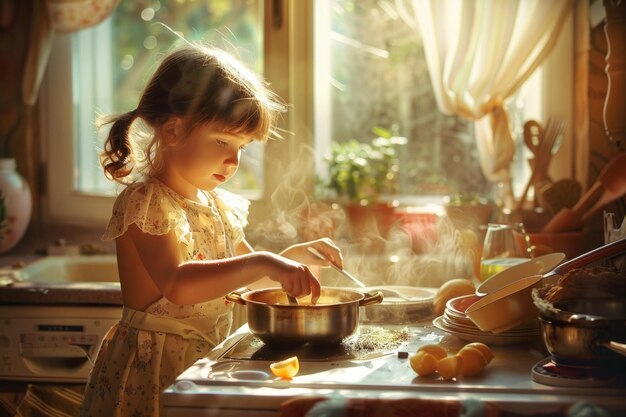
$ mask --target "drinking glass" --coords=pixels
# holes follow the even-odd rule
[[[511,266],[527,261],[530,257],[530,251],[529,238],[525,231],[522,223],[515,223],[511,224],[488,224],[487,232],[484,239],[479,280],[484,282],[485,280]]]

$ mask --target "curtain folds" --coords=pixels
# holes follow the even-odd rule
[[[572,0],[395,0],[405,21],[422,36],[428,68],[439,109],[446,114],[456,114],[475,122],[476,137],[483,173],[492,182],[502,184],[504,193],[502,203],[507,207],[513,207],[514,201],[511,186],[510,165],[515,153],[515,142],[512,136],[505,104],[507,99],[516,92],[550,53],[557,41],[572,4]]]
[[[37,2],[33,15],[27,60],[25,65],[22,83],[22,90],[23,102],[31,107],[37,100],[39,89],[47,64],[54,33],[67,33],[77,31],[98,24],[112,13],[119,0],[46,0]]]
[[[588,189],[589,169],[589,102],[588,98],[589,90],[589,63],[590,41],[589,4],[589,0],[576,0],[575,15],[575,83],[574,91],[575,121],[574,129],[575,155],[575,174],[576,178],[581,184],[584,190]]]

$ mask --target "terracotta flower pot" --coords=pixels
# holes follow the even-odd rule
[[[345,207],[349,218],[352,234],[354,239],[369,238],[376,238],[387,239],[392,225],[395,219],[394,214],[394,207],[386,203],[373,203],[368,205],[350,204]]]

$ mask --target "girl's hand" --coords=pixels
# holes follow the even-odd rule
[[[301,263],[296,262],[279,255],[272,254],[268,254],[270,269],[268,275],[271,280],[278,282],[283,290],[290,295],[297,297],[305,296],[311,293],[311,299],[312,305],[316,303],[320,295],[320,281],[312,274],[307,266]]]
[[[317,240],[294,245],[283,251],[280,255],[304,264],[311,265],[324,266],[329,267],[331,262],[339,268],[343,268],[343,258],[340,250],[330,238],[324,238]],[[323,254],[328,260],[322,260],[310,253],[307,249],[309,247],[313,247]]]

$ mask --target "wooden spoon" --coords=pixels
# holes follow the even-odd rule
[[[610,173],[606,173],[603,179],[604,191],[602,195],[589,210],[584,213],[582,217],[583,222],[587,222],[599,211],[607,205],[620,198],[626,194],[626,152],[617,155],[610,163],[612,164],[616,160],[616,164]]]
[[[618,198],[626,192],[626,151],[613,158],[604,168],[591,188],[585,193],[574,207],[570,209],[566,208],[561,209],[544,228],[542,232],[553,233],[581,230],[585,221],[599,209]],[[608,188],[604,185],[608,184]]]
[[[556,146],[557,140],[562,134],[565,124],[561,117],[555,116],[548,119],[545,129],[536,121],[530,120],[524,124],[524,139],[527,146],[535,156],[529,160],[532,168],[532,173],[520,199],[517,205],[518,210],[522,209],[526,200],[527,194],[532,185],[535,191],[535,197],[539,192],[540,186],[553,182],[549,176],[548,170],[553,154],[557,152],[560,145]],[[535,207],[537,204],[537,198],[535,198]]]

